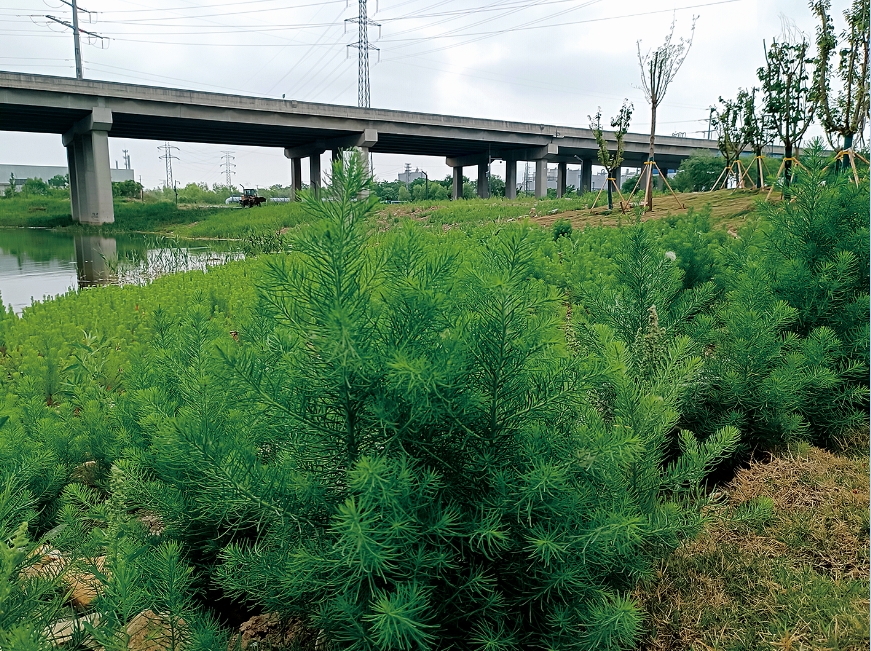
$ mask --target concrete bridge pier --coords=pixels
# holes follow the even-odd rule
[[[617,187],[620,188],[622,181],[622,168],[618,167],[612,171],[612,178],[614,178]]]
[[[298,200],[298,193],[302,188],[302,177],[301,173],[302,167],[302,161],[301,157],[293,157],[291,160],[291,200],[294,201]]]
[[[490,197],[489,182],[489,158],[486,163],[482,161],[477,167],[478,171],[477,182],[477,194],[479,198],[486,199]]]
[[[312,193],[316,195],[319,194],[322,184],[322,179],[321,162],[320,155],[324,152],[316,153],[313,152],[309,157],[310,177],[310,189]]]
[[[506,159],[505,162],[506,166],[505,195],[507,199],[515,199],[517,194],[517,182],[516,178],[517,172],[517,160]]]
[[[455,166],[452,168],[453,172],[452,195],[452,200],[463,199],[463,166]]]
[[[580,182],[581,187],[579,189],[579,193],[589,193],[592,189],[592,171],[593,159],[582,159],[582,162]]]
[[[70,130],[63,134],[62,140],[67,152],[70,183],[72,217],[74,221],[86,224],[114,223],[114,213],[108,144],[108,133],[112,127],[112,113],[108,108],[94,107],[91,114],[79,120]]]
[[[557,170],[557,184],[556,193],[558,198],[563,197],[566,191],[567,175],[567,162],[559,162]]]
[[[535,162],[535,197],[541,199],[547,196],[547,159],[537,159]]]

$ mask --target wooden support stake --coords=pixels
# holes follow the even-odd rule
[[[770,196],[774,189],[776,184],[776,180],[779,179],[780,175],[783,170],[785,165],[786,159],[783,159],[781,163],[775,176],[775,183],[773,183],[766,197],[766,201],[769,201]]]
[[[668,182],[667,176],[663,174],[661,170],[655,162],[654,163],[660,175],[663,179],[666,186],[671,192],[681,209],[687,208],[682,204],[680,200]]]
[[[600,189],[596,196],[594,200],[594,202],[590,209],[591,211],[595,208],[599,198],[603,190],[607,185],[607,181],[606,184],[601,188]]]
[[[724,167],[723,172],[722,170],[716,181],[713,185],[710,191],[711,192],[715,191],[720,182],[723,177],[723,175],[731,168],[729,167]]]
[[[859,177],[855,163],[854,152],[850,149],[848,155],[851,165],[854,176],[854,179],[857,187],[859,187],[860,182],[859,181]]]

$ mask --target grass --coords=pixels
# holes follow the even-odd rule
[[[869,649],[869,462],[866,449],[857,456],[841,456],[805,444],[740,471],[725,489],[724,500],[711,510],[711,523],[698,539],[686,543],[636,592],[648,615],[649,635],[641,647],[653,651],[699,650],[760,651],[817,650],[848,651]]]
[[[376,212],[375,221],[378,228],[384,230],[407,218],[443,230],[470,225],[527,218],[548,228],[557,219],[568,218],[576,229],[591,226],[614,226],[634,220],[634,215],[622,215],[619,210],[609,211],[604,207],[589,210],[595,194],[556,199],[538,199],[527,197],[511,200],[499,198],[452,201],[434,201],[381,205]],[[217,238],[240,239],[252,233],[281,232],[307,222],[308,218],[298,203],[268,204],[255,209],[221,206],[177,206],[169,202],[149,203],[116,199],[116,222],[99,228],[104,233],[143,232],[170,234],[185,238]],[[689,208],[697,211],[710,205],[712,226],[735,234],[764,194],[752,191],[724,190],[711,193],[687,193],[679,195],[684,208],[670,195],[657,195],[654,212],[644,214],[645,220],[686,213]],[[17,197],[11,200],[0,199],[0,226],[32,226],[54,228],[89,228],[72,223],[68,199],[53,197]]]

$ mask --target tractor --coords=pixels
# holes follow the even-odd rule
[[[239,202],[242,207],[248,208],[258,206],[266,202],[266,198],[257,195],[256,189],[247,189],[243,188],[243,194]]]

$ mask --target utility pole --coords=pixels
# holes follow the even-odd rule
[[[410,183],[410,181],[411,167],[409,163],[405,163],[405,170],[404,174],[405,178],[405,183],[407,190]]]
[[[77,0],[72,0],[69,5],[72,10],[72,19],[74,39],[74,46],[76,70],[76,78],[80,80],[83,79],[83,72],[81,52],[80,37],[78,22],[78,13]]]
[[[80,80],[83,79],[83,68],[81,51],[80,34],[85,34],[93,39],[99,39],[104,48],[108,41],[108,39],[93,32],[85,30],[79,28],[79,17],[78,15],[80,10],[90,15],[94,13],[78,7],[77,0],[59,0],[64,4],[70,7],[72,11],[72,23],[49,15],[45,15],[46,18],[54,22],[62,25],[72,30],[74,37],[74,47],[76,71],[76,78]]]
[[[709,141],[711,138],[712,122],[713,116],[716,110],[716,107],[710,107],[709,112],[707,138]]]
[[[124,149],[123,151],[122,149],[123,154],[123,158],[125,163],[125,169],[127,170],[131,169],[131,162],[129,154],[129,150]]]
[[[226,187],[229,188],[232,186],[232,175],[236,173],[232,170],[236,165],[230,161],[235,159],[232,151],[223,151],[222,154],[223,161],[221,164],[222,170],[225,175],[226,183]]]
[[[178,160],[180,159],[172,154],[172,150],[179,150],[179,148],[171,145],[167,141],[165,144],[157,147],[164,152],[159,158],[165,161],[165,174],[166,172],[165,188],[170,188],[175,189],[173,177],[172,162],[173,159]]]
[[[381,28],[380,24],[368,18],[367,9],[367,0],[358,0],[358,17],[345,20],[346,23],[356,23],[358,27],[358,41],[347,46],[351,48],[358,49],[358,107],[370,108],[371,102],[369,71],[369,50],[381,51],[369,43],[368,32],[368,26],[375,26]]]

